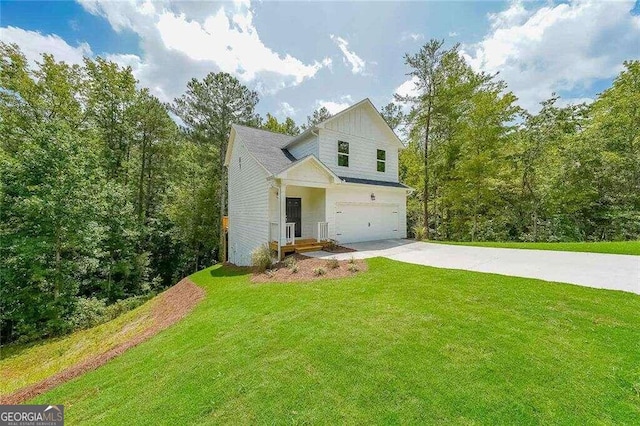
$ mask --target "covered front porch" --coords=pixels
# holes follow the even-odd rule
[[[287,253],[310,251],[321,249],[329,240],[330,231],[327,210],[327,190],[341,180],[312,155],[294,163],[289,167],[273,177],[269,200],[269,244],[272,249],[277,252],[280,259]]]
[[[279,259],[290,253],[300,253],[322,249],[329,239],[329,224],[326,219],[326,189],[322,188],[294,185],[288,185],[283,181],[279,187],[273,189],[270,199],[269,245],[272,250],[279,252]]]

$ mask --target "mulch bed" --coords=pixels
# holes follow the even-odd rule
[[[295,273],[282,262],[276,263],[270,271],[263,273],[254,272],[250,281],[256,283],[283,282],[297,282],[350,277],[355,275],[362,271],[366,271],[368,267],[365,261],[357,259],[353,261],[358,270],[353,272],[348,269],[351,264],[350,261],[338,261],[338,268],[330,268],[328,259],[320,259],[308,257],[300,254],[295,254],[287,257],[293,257],[296,261],[298,269]],[[317,268],[322,268],[327,272],[323,275],[316,275],[313,270]]]
[[[93,357],[83,362],[68,368],[38,383],[25,387],[5,396],[0,397],[0,404],[19,404],[45,392],[56,386],[97,368],[129,349],[145,341],[177,322],[188,314],[205,295],[205,291],[185,277],[179,283],[162,293],[152,310],[153,325],[128,341],[108,351]]]

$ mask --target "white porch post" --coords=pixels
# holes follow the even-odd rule
[[[280,185],[279,196],[280,207],[279,228],[280,234],[278,240],[278,260],[282,259],[281,258],[281,249],[282,241],[286,241],[286,184],[281,181]]]

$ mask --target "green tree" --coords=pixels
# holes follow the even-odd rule
[[[413,175],[412,184],[422,195],[422,223],[427,238],[477,238],[478,234],[495,235],[487,230],[496,228],[496,218],[492,216],[502,203],[511,178],[508,174],[508,140],[512,130],[506,123],[513,120],[518,110],[514,105],[515,97],[507,91],[504,83],[487,74],[474,72],[459,53],[457,45],[445,51],[442,41],[431,40],[414,55],[407,55],[404,60],[411,68],[410,74],[415,84],[414,93],[406,96],[396,96],[396,101],[407,103],[411,108],[407,117],[409,148],[400,158],[411,166],[405,170],[420,174],[420,182]],[[412,210],[416,205],[413,199],[409,204],[412,220],[418,219]],[[422,158],[421,167],[417,167],[416,154]]]
[[[311,116],[307,116],[307,123],[302,125],[301,128],[303,131],[331,118],[332,114],[328,110],[327,108],[323,106],[313,112]]]
[[[563,165],[569,174],[568,184],[574,188],[581,208],[578,214],[582,217],[585,237],[591,239],[635,239],[640,235],[640,60],[624,62],[624,69],[617,77],[610,88],[606,89],[592,104],[584,128],[568,151]]]
[[[170,117],[166,108],[157,98],[149,94],[148,89],[142,89],[138,95],[132,111],[133,123],[133,142],[138,156],[136,177],[137,195],[135,205],[136,214],[143,224],[147,218],[156,216],[163,195],[167,188],[170,175],[173,171],[174,155],[177,149],[176,142],[178,129],[175,123]]]
[[[468,219],[468,223],[461,223],[472,241],[479,239],[487,240],[506,239],[506,229],[502,212],[508,207],[505,203],[504,194],[508,192],[512,177],[507,157],[512,129],[507,123],[511,123],[520,109],[515,105],[516,97],[511,93],[506,91],[506,85],[501,81],[494,81],[493,77],[480,74],[475,76],[471,81],[475,87],[470,100],[471,107],[466,111],[463,128],[456,137],[460,139],[459,148],[459,157],[454,170],[454,193],[450,194],[455,198],[454,205],[458,213],[458,219]]]
[[[584,105],[557,107],[558,97],[553,94],[551,98],[541,103],[542,109],[536,114],[525,113],[522,128],[514,139],[516,152],[514,158],[517,164],[520,198],[517,208],[520,223],[516,224],[521,233],[521,239],[534,241],[549,239],[551,234],[556,234],[560,230],[551,228],[551,222],[558,222],[558,214],[562,208],[560,198],[570,195],[564,191],[572,190],[562,183],[563,167],[562,163],[563,153],[570,147],[581,128],[586,111]]]
[[[410,104],[411,108],[407,120],[412,137],[417,138],[421,135],[424,141],[422,147],[424,163],[423,178],[423,207],[424,211],[423,222],[427,239],[430,235],[429,210],[428,206],[429,200],[429,165],[430,135],[433,117],[439,97],[439,89],[442,74],[441,69],[442,58],[445,52],[442,48],[444,41],[432,40],[421,48],[419,52],[413,55],[405,54],[405,62],[411,69],[409,73],[415,83],[414,91],[417,93],[403,96],[395,95],[397,101]]]
[[[43,55],[41,61],[31,68],[17,46],[0,43],[0,127],[3,137],[0,141],[0,251],[0,315],[2,340],[30,339],[69,331],[81,297],[96,297],[108,303],[150,291],[153,284],[166,285],[183,270],[184,242],[175,236],[176,224],[167,217],[168,189],[173,186],[174,162],[179,158],[176,127],[163,105],[144,90],[138,92],[130,70],[100,59],[73,66],[58,62],[50,55]]]
[[[131,114],[136,98],[136,82],[130,67],[122,68],[114,63],[99,57],[94,60],[85,59],[85,69],[88,78],[85,93],[80,94],[86,98],[86,109],[88,118],[99,133],[100,139],[103,143],[103,155],[106,169],[110,178],[120,179],[124,184],[128,184],[129,173],[128,169],[133,140],[133,132]]]
[[[263,129],[278,133],[286,134],[294,136],[300,134],[300,128],[296,125],[294,120],[289,117],[287,117],[282,123],[278,122],[277,118],[268,113],[267,112],[266,120],[261,126]]]
[[[403,122],[405,117],[402,108],[398,103],[390,102],[382,108],[380,112],[383,118],[392,130],[396,130]]]
[[[213,182],[217,182],[218,202],[218,212],[207,212],[206,214],[217,217],[218,227],[211,230],[213,235],[220,240],[217,248],[219,260],[224,260],[225,240],[222,231],[222,222],[226,209],[226,173],[224,162],[232,123],[253,125],[257,124],[258,118],[255,112],[255,107],[258,102],[258,94],[243,85],[234,77],[227,73],[209,73],[203,80],[192,79],[187,85],[187,90],[185,94],[175,100],[171,107],[172,111],[183,121],[187,133],[191,139],[209,151],[211,156],[203,156],[204,159],[208,158],[215,159],[208,174]]]
[[[2,330],[9,339],[15,336],[35,337],[63,332],[68,328],[64,320],[72,311],[81,283],[94,260],[90,255],[91,242],[100,238],[98,228],[92,220],[95,216],[95,196],[103,183],[92,134],[79,127],[82,109],[75,92],[80,80],[78,68],[54,61],[53,57],[45,54],[36,71],[29,70],[26,60],[16,46],[1,44],[0,132],[5,135],[0,146],[0,233],[1,283],[0,290]]]

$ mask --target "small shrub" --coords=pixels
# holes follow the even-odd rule
[[[256,268],[258,272],[263,272],[271,268],[272,264],[271,250],[269,249],[268,245],[261,245],[255,249],[252,253],[252,265]]]
[[[413,227],[413,231],[414,237],[416,240],[421,241],[425,239],[426,234],[426,230],[423,226],[417,225]]]
[[[104,317],[102,322],[109,321],[127,312],[136,308],[144,303],[148,300],[155,296],[155,293],[151,293],[143,295],[131,297],[126,299],[120,300],[110,305],[108,305],[104,311]]]
[[[326,274],[326,270],[325,269],[321,267],[318,267],[313,269],[313,272],[315,276],[321,276]]]
[[[333,251],[336,249],[337,245],[335,240],[328,240],[324,245],[324,249],[331,252],[332,251]]]
[[[93,297],[91,298],[78,298],[76,302],[76,309],[70,319],[70,322],[74,330],[84,329],[92,327],[103,322],[106,306],[104,301]]]
[[[348,261],[349,264],[355,264],[355,258],[352,254]]]
[[[354,273],[359,271],[359,269],[355,263],[351,263],[350,265],[349,263],[348,269],[350,272]]]
[[[290,269],[291,273],[297,273],[298,271],[298,267],[297,263],[295,264],[293,264]]]
[[[339,266],[339,262],[336,258],[332,257],[326,262],[326,266],[330,269],[337,269]]]
[[[275,270],[271,269],[267,269],[266,271],[265,269],[265,274],[270,278],[271,278],[275,276]]]
[[[283,262],[284,266],[290,269],[295,266],[297,266],[297,261],[295,257],[293,256],[287,256],[284,260]]]

